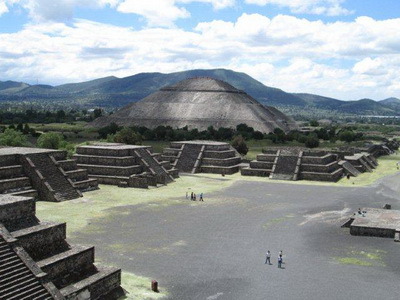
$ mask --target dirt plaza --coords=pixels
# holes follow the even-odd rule
[[[63,214],[57,217],[50,204],[38,203],[38,214],[51,217],[49,212],[53,211],[53,218],[66,218],[72,228],[68,238],[75,243],[96,245],[96,258],[102,262],[122,268],[125,272],[135,274],[138,279],[125,284],[127,290],[144,289],[142,294],[128,294],[128,299],[264,299],[268,296],[274,299],[338,299],[346,297],[373,299],[380,297],[397,300],[398,296],[395,286],[400,274],[397,256],[399,244],[390,239],[370,237],[350,236],[348,229],[339,227],[359,207],[380,207],[389,202],[394,210],[400,208],[397,183],[399,175],[392,175],[384,178],[372,185],[364,187],[345,187],[330,185],[291,184],[257,180],[233,180],[216,176],[186,175],[172,185],[152,190],[120,189],[121,199],[113,199],[116,187],[102,186],[100,190],[86,193],[84,199],[66,202]],[[185,195],[185,191],[204,192],[205,203],[189,201]],[[147,291],[153,278],[160,283],[160,294],[155,294]],[[277,258],[279,250],[283,251],[283,269],[277,269]],[[272,265],[264,265],[266,250],[272,251]]]

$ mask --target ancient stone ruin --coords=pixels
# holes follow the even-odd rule
[[[186,126],[190,129],[194,128],[205,130],[210,126],[217,128],[223,127],[234,128],[238,125],[244,123],[251,127],[264,133],[272,132],[275,128],[279,128],[286,132],[298,128],[294,120],[273,107],[265,106],[244,92],[223,81],[206,77],[198,77],[184,80],[170,86],[165,87],[137,102],[129,104],[110,116],[101,117],[93,121],[90,125],[96,127],[104,127],[113,122],[122,126],[144,126],[148,128],[154,128],[161,125],[176,128],[181,128]]]
[[[259,176],[270,177],[271,179],[290,180],[305,180],[328,181],[337,182],[343,175],[343,168],[339,165],[337,155],[321,151],[312,151],[293,149],[288,150],[284,149],[271,149],[269,150],[264,150],[262,154],[257,155],[257,159],[250,162],[250,166],[246,168],[241,169],[241,174],[245,176]]]
[[[170,147],[164,149],[162,156],[162,160],[168,160],[174,168],[178,169],[180,172],[193,173],[205,173],[232,174],[238,172],[241,161],[241,157],[233,147],[229,144],[224,142],[204,141],[182,141],[178,142],[171,142]]]
[[[94,247],[71,245],[66,241],[66,223],[59,223],[45,222],[38,220],[35,214],[35,200],[31,197],[26,197],[6,195],[0,195],[0,298],[5,300],[36,299],[40,300],[45,299],[117,299],[123,295],[123,291],[120,286],[121,280],[121,270],[116,268],[94,265]]]
[[[76,153],[73,157],[79,168],[85,169],[90,179],[96,179],[99,183],[106,184],[117,185],[121,187],[132,187],[145,188],[162,184],[167,184],[174,181],[174,178],[178,177],[178,170],[172,166],[169,162],[160,160],[160,155],[152,152],[151,146],[143,146],[129,145],[114,143],[99,143],[97,144],[81,146],[77,147]]]
[[[82,196],[81,191],[91,190],[97,188],[97,180],[88,178],[86,170],[77,168],[75,161],[67,159],[67,152],[48,149],[11,147],[0,148],[0,194],[7,194],[19,196],[32,196],[39,200],[56,202],[74,199]]]
[[[350,228],[350,234],[358,236],[370,236],[392,238],[396,241],[400,241],[400,211],[398,210],[385,209],[371,208],[360,208],[360,210],[354,213],[350,218],[342,227]]]

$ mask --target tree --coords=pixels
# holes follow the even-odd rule
[[[94,119],[98,118],[102,116],[102,110],[100,108],[96,108],[95,110],[94,108]]]
[[[32,131],[31,130],[28,124],[26,123],[24,126],[23,130],[23,134],[28,134]]]
[[[309,123],[311,127],[318,127],[319,126],[319,122],[316,120],[311,120]]]
[[[232,146],[242,155],[246,155],[249,149],[245,142],[244,138],[240,135],[236,136],[235,136],[232,142]]]
[[[307,136],[305,143],[305,146],[309,148],[315,148],[319,146],[319,140],[317,136],[315,135],[311,135]]]
[[[20,132],[10,128],[6,128],[8,129],[5,129],[4,133],[0,134],[0,145],[7,146],[12,146],[16,147],[21,146],[26,146],[27,144],[27,138]]]
[[[136,132],[133,128],[126,127],[122,129],[122,130],[115,134],[114,139],[115,142],[120,143],[128,144],[133,145],[140,145],[142,141],[142,136]]]
[[[349,143],[355,140],[356,135],[355,134],[352,130],[345,130],[339,133],[339,140],[344,141],[348,143]]]
[[[59,149],[61,145],[61,144],[64,140],[64,138],[60,133],[52,132],[48,132],[50,133],[45,133],[40,136],[37,141],[37,146],[41,148],[54,149]]]
[[[115,133],[123,128],[119,126],[114,122],[113,122],[109,125],[99,129],[98,131],[99,135],[100,138],[103,139],[108,138],[106,137],[110,134],[117,134]]]

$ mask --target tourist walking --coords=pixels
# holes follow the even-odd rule
[[[278,268],[281,268],[282,266],[283,259],[281,254],[278,258]]]
[[[194,193],[192,191],[191,193],[191,198],[192,202],[194,198]]]
[[[203,193],[201,193],[200,196],[199,201],[204,201],[203,198]]]
[[[269,250],[268,250],[266,254],[266,259],[265,264],[269,263],[268,264],[270,265],[271,264],[270,260],[271,254]]]
[[[196,201],[196,194],[194,192],[193,197],[193,201]]]

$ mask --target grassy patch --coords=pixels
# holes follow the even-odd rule
[[[294,215],[290,214],[285,216],[284,217],[271,219],[267,222],[262,225],[263,228],[266,229],[276,224],[282,223],[283,222],[289,219],[294,217]]]
[[[151,289],[151,279],[144,277],[138,276],[134,274],[126,272],[122,272],[122,287],[128,292],[126,296],[121,299],[138,299],[145,300],[162,299],[168,295],[167,291],[161,286],[159,286],[160,293],[153,292]]]
[[[374,265],[370,262],[362,260],[357,258],[347,257],[343,257],[341,258],[335,258],[339,263],[349,265],[367,266],[372,266]]]
[[[59,203],[45,202],[37,202],[37,215],[40,219],[57,222],[67,222],[67,232],[68,236],[85,228],[85,230],[102,230],[93,226],[86,226],[93,220],[97,218],[114,218],[119,216],[109,208],[128,206],[142,204],[148,205],[140,208],[146,210],[158,209],[170,205],[176,205],[186,201],[186,192],[190,193],[192,191],[197,194],[204,193],[204,197],[206,201],[209,194],[223,189],[236,182],[240,175],[222,177],[221,175],[206,175],[200,174],[193,176],[183,176],[179,178],[175,182],[159,188],[142,189],[130,188],[119,188],[115,186],[105,185],[101,185],[99,190],[84,193],[84,197],[74,200]]]
[[[393,155],[383,156],[378,159],[378,167],[371,172],[366,172],[361,174],[357,177],[351,177],[349,180],[345,178],[342,179],[337,183],[344,186],[364,186],[369,185],[373,183],[380,178],[400,172],[397,168],[396,164],[400,159],[400,154],[391,154]]]
[[[351,265],[364,266],[383,266],[385,265],[383,261],[383,256],[386,252],[382,250],[376,249],[377,250],[364,251],[350,250],[346,255],[346,257],[335,257],[334,259],[341,264]]]

